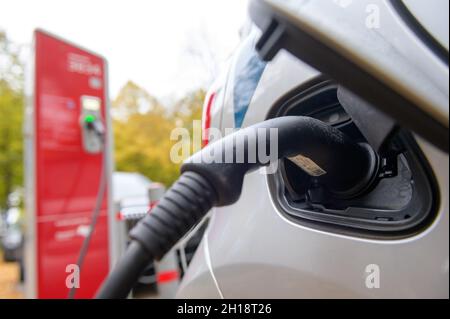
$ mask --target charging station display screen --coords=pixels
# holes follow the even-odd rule
[[[35,181],[34,236],[29,240],[35,240],[34,278],[27,278],[35,281],[35,298],[67,298],[70,289],[75,285],[77,298],[92,298],[109,270],[108,233],[108,190],[103,198],[100,214],[82,268],[76,269],[77,260],[83,241],[89,232],[92,213],[96,202],[102,170],[104,150],[99,143],[91,140],[99,137],[87,134],[83,118],[88,116],[95,120],[104,121],[107,115],[105,64],[104,59],[81,48],[42,31],[35,31],[34,88],[34,153]]]
[[[83,109],[93,111],[99,111],[101,107],[101,100],[97,98],[92,97],[88,97],[84,96],[85,97],[82,97],[81,105]]]

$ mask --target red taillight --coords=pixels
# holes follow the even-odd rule
[[[152,209],[157,205],[159,201],[157,200],[153,201],[152,200],[149,204],[149,211],[150,213]]]
[[[158,284],[160,284],[170,282],[178,279],[179,278],[179,274],[177,270],[169,270],[167,271],[159,272],[157,275],[157,280]]]
[[[205,105],[203,109],[202,128],[202,147],[204,147],[208,144],[209,140],[209,131],[211,124],[211,110],[216,94],[215,92],[212,92],[207,96]]]

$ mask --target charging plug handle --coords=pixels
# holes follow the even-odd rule
[[[96,121],[86,123],[87,128],[93,130],[98,136],[103,137],[103,136],[105,133],[105,129],[103,123],[99,120],[94,120]]]
[[[300,154],[310,159],[327,173],[319,178],[324,185],[337,194],[348,196],[353,195],[364,189],[375,173],[375,156],[368,147],[355,143],[339,130],[317,120],[307,117],[282,117],[263,122],[238,131],[216,142],[209,145],[186,161],[181,168],[182,175],[165,194],[156,207],[139,222],[130,232],[131,244],[99,291],[96,298],[125,298],[137,281],[139,277],[150,261],[159,260],[214,206],[223,206],[232,204],[238,200],[241,193],[245,173],[270,163],[260,160],[259,156],[252,156],[251,152],[270,154],[270,129],[276,129],[278,137],[277,158],[290,157]],[[225,159],[237,159],[239,152],[244,155],[244,160],[239,163]],[[207,154],[214,154],[215,161],[204,160],[211,158]]]
[[[240,196],[244,176],[247,172],[269,164],[261,162],[258,156],[251,162],[248,157],[251,152],[270,154],[270,129],[276,129],[278,138],[277,158],[288,158],[300,155],[312,162],[325,173],[316,179],[337,197],[354,197],[365,191],[375,178],[378,165],[378,158],[375,152],[366,144],[358,144],[338,129],[311,117],[297,116],[288,116],[268,120],[238,131],[210,145],[187,160],[181,168],[181,172],[193,171],[198,173],[206,178],[213,184],[218,195],[216,206],[225,206],[234,203]],[[244,151],[244,163],[226,162],[225,154],[231,155],[235,158],[238,150]],[[204,154],[215,154],[214,158],[222,160],[219,162],[205,163]],[[266,133],[264,137],[265,144],[260,142],[261,134],[256,134],[261,131]],[[257,149],[261,147],[265,148],[263,150]]]

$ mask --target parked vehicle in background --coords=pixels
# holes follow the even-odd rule
[[[122,221],[120,229],[116,235],[122,237],[120,251],[123,252],[129,242],[128,233],[136,224],[141,219],[147,214],[151,213],[152,207],[157,204],[159,198],[164,194],[165,190],[164,185],[152,181],[146,177],[138,173],[120,172],[113,172],[113,197],[117,213],[117,218]],[[170,252],[159,262],[151,262],[142,274],[132,292],[135,297],[149,298],[169,298],[174,297],[180,276],[183,272],[182,267],[185,263],[181,258],[185,261],[184,255],[176,252],[185,250],[185,245],[179,250],[174,250]],[[190,241],[186,249],[190,252],[198,246],[199,240]],[[188,258],[192,258],[190,254]]]
[[[22,225],[21,223],[20,210],[18,207],[11,207],[6,211],[5,216],[5,229],[1,241],[3,253],[3,257],[5,262],[19,262],[22,257],[23,241],[24,239]]]
[[[128,244],[128,231],[134,226],[136,222],[148,213],[150,206],[150,200],[148,194],[148,189],[153,182],[143,175],[138,173],[124,172],[114,172],[112,180],[113,186],[113,199],[117,214],[117,218],[123,222],[121,229],[121,233],[116,235],[121,236],[122,241],[119,241],[122,246],[119,250],[123,251]],[[154,263],[151,263],[147,268],[140,278],[133,292],[133,293],[148,292],[155,292],[157,288]]]
[[[142,212],[142,208],[148,208],[149,204],[148,191],[149,186],[152,184],[152,181],[143,175],[138,173],[122,172],[113,172],[113,200],[116,202],[121,202],[122,206],[130,208],[135,207],[136,209],[140,209],[139,212]]]

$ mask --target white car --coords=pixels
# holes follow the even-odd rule
[[[251,2],[250,12],[255,23],[233,56],[230,67],[211,89],[205,103],[203,123],[206,129],[213,127],[225,134],[227,128],[243,128],[270,118],[288,115],[311,116],[339,129],[355,141],[366,145],[376,151],[380,158],[378,179],[370,189],[353,198],[339,198],[330,194],[303,168],[288,160],[281,160],[277,173],[266,175],[258,171],[246,175],[240,198],[234,205],[212,209],[207,230],[178,291],[178,298],[449,298],[449,213],[448,96],[449,90],[448,47],[449,1],[385,1],[379,0],[337,1],[264,0]]]
[[[148,178],[138,173],[124,172],[114,172],[112,180],[113,182],[113,200],[121,206],[121,212],[123,211],[124,215],[132,215],[133,213],[137,215],[146,213],[149,207],[150,203],[148,191],[149,188],[152,183]]]

